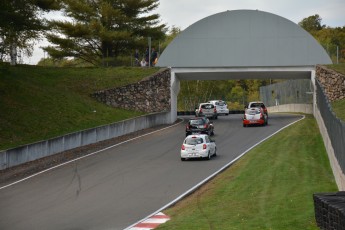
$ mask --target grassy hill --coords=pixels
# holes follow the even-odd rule
[[[345,74],[345,63],[339,63],[341,64],[337,64],[327,65],[327,67],[336,71],[343,74],[344,76]]]
[[[91,98],[90,94],[98,90],[117,87],[137,82],[143,78],[157,72],[158,68],[128,68],[124,67],[114,68],[61,68],[43,67],[22,65],[14,67],[1,65],[0,70],[0,150],[3,150],[25,144],[47,139],[67,133],[98,126],[137,116],[142,114],[141,112],[129,111],[109,107]]]
[[[341,100],[335,101],[331,103],[332,108],[335,113],[337,117],[344,121],[345,121],[345,99],[343,99]]]

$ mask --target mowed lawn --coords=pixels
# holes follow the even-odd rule
[[[334,192],[338,190],[332,173],[326,151],[315,119],[308,115],[305,119],[287,128],[273,137],[256,147],[222,173],[189,196],[163,212],[171,217],[170,221],[158,227],[158,229],[190,229],[205,230],[213,229],[217,230],[232,229],[318,229],[314,215],[313,193]]]
[[[21,65],[13,67],[11,66],[0,66],[0,150],[7,149],[81,130],[95,127],[142,115],[145,114],[142,112],[113,108],[97,101],[90,95],[98,90],[114,88],[138,82],[144,78],[157,72],[159,68],[132,68],[128,67],[106,68],[61,68]]]

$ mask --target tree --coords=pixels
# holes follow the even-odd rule
[[[318,42],[323,46],[332,59],[336,62],[337,54],[337,49],[339,50],[338,55],[340,59],[341,62],[344,62],[345,55],[342,52],[343,49],[345,49],[345,27],[340,28],[342,27],[332,28],[328,27],[314,33],[313,34],[313,35]]]
[[[303,19],[299,24],[303,28],[307,31],[322,45],[334,62],[338,61],[337,59],[338,57],[340,62],[345,62],[345,27],[340,27],[332,28],[325,25],[321,25],[322,18],[317,14]]]
[[[316,14],[312,16],[307,17],[309,18],[305,18],[300,22],[298,23],[302,28],[311,33],[322,29],[325,28],[325,25],[321,25],[322,18],[317,14]]]
[[[53,20],[50,24],[54,30],[48,34],[46,39],[55,45],[44,48],[52,58],[74,57],[85,61],[94,65],[114,65],[117,57],[128,54],[133,50],[140,48],[144,49],[148,37],[158,40],[164,37],[165,33],[165,24],[159,24],[159,14],[148,14],[153,10],[157,8],[159,4],[158,0],[63,0],[64,4],[64,14],[72,20],[59,21]]]
[[[45,21],[40,18],[42,12],[60,8],[59,6],[58,0],[2,0],[0,3],[0,30],[1,56],[1,60],[9,56],[11,60],[11,64],[15,65],[17,61],[17,50],[21,50],[29,56],[31,56],[33,47],[32,41],[41,37],[42,31],[46,30]]]

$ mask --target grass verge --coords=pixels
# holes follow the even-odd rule
[[[335,113],[337,117],[344,121],[345,121],[345,99],[340,99],[342,100],[338,100],[331,103],[332,108]]]
[[[158,71],[158,68],[131,68],[127,67],[111,68],[59,68],[32,66],[23,65],[14,67],[8,66],[3,66],[0,70],[0,149],[6,149],[29,143],[47,139],[68,133],[102,125],[142,115],[144,113],[109,107],[91,98],[90,94],[98,90],[117,87],[137,82],[145,77],[149,76]]]
[[[340,63],[338,64],[326,65],[326,67],[334,70],[338,72],[343,74],[344,76],[345,74],[345,63]]]
[[[255,229],[318,229],[314,218],[313,193],[337,191],[337,187],[332,173],[324,145],[314,117],[308,116],[305,119],[289,127],[258,146],[249,152],[242,158],[211,181],[186,198],[163,212],[171,217],[171,220],[156,229],[163,229]]]

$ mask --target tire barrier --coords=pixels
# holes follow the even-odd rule
[[[314,202],[315,216],[317,224],[320,229],[345,230],[345,193],[343,190],[342,192],[332,193],[326,193],[314,194],[313,197]]]

